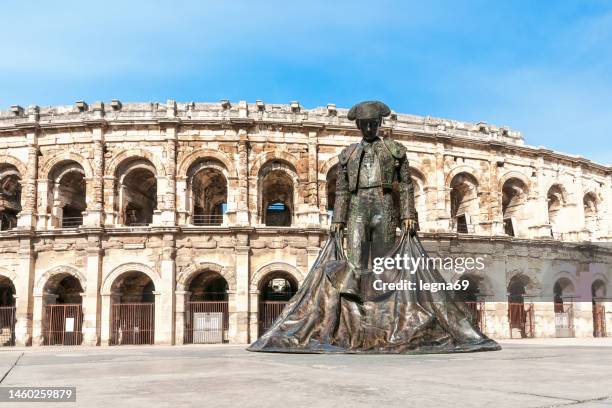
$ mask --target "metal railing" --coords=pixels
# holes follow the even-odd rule
[[[128,344],[133,345],[150,344],[154,344],[154,303],[146,303],[129,303],[115,304],[111,306],[111,332],[110,345],[124,345]]]
[[[80,345],[82,341],[82,323],[83,319],[82,308],[80,304],[55,304],[45,306],[46,317],[45,320],[45,326],[43,332],[43,345]]]
[[[16,320],[15,315],[16,306],[4,306],[0,308],[0,346],[15,346],[15,324]]]
[[[479,328],[480,332],[484,332],[486,326],[485,321],[486,323],[485,316],[485,301],[466,301],[465,303],[468,308],[472,314],[471,315],[471,320],[472,324]]]
[[[76,228],[82,225],[83,223],[83,217],[81,216],[79,217],[62,217],[61,224],[62,228]]]
[[[222,225],[223,221],[223,214],[198,214],[192,216],[193,225],[200,226],[217,226]]]
[[[188,344],[195,343],[199,344],[204,343],[218,343],[227,342],[227,335],[229,327],[228,301],[191,301],[186,304],[185,324],[184,343]]]
[[[532,303],[508,303],[508,317],[510,333],[510,338],[515,338],[513,331],[515,330],[519,330],[520,338],[533,338],[535,330],[534,319],[534,307]]]
[[[274,322],[282,312],[288,301],[264,301],[259,303],[259,336],[263,335],[273,324]]]
[[[606,322],[606,317],[605,306],[601,304],[593,304],[593,321],[594,329],[593,333],[594,337],[607,337]]]

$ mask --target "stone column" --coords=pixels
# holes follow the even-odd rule
[[[96,234],[92,234],[87,236],[88,244],[86,251],[87,256],[86,265],[86,286],[82,304],[83,308],[83,344],[94,346],[100,344],[100,334],[101,328],[100,324],[101,306],[100,290],[102,277],[102,264],[103,252],[100,241],[100,235]]]
[[[249,242],[247,234],[238,234],[237,243],[235,250],[235,267],[236,285],[234,297],[234,301],[229,303],[229,307],[233,311],[230,316],[229,327],[229,341],[232,343],[249,343],[248,331],[249,321],[249,294],[250,268],[249,264],[250,250]]]
[[[160,273],[161,271],[160,288],[156,287],[155,308],[155,344],[174,344],[175,314],[175,284],[176,280],[175,265],[175,258],[176,252],[174,234],[164,234],[163,239],[162,259],[160,263]]]
[[[238,189],[236,193],[236,225],[246,226],[250,224],[249,203],[249,143],[247,131],[241,128],[239,131],[238,156],[237,164],[238,176]]]
[[[190,216],[190,212],[188,211],[187,198],[187,178],[183,176],[177,176],[176,181],[176,193],[177,215],[177,225],[184,225],[191,224]]]
[[[307,269],[306,274],[310,271],[320,252],[320,238],[318,234],[309,234],[308,237],[308,246],[306,247],[307,257]]]
[[[190,297],[191,292],[183,290],[176,290],[175,293],[176,304],[175,321],[175,344],[180,345],[184,344],[185,326],[185,322],[188,317],[187,315],[187,303]]]
[[[34,123],[31,127],[26,129],[26,138],[28,153],[28,160],[26,166],[26,174],[22,176],[22,210],[18,215],[18,228],[23,229],[34,229],[36,226],[37,189],[38,167],[38,124]],[[35,107],[35,117],[38,122],[38,107]]]
[[[502,207],[502,193],[501,188],[499,185],[499,171],[498,162],[503,162],[503,158],[498,156],[498,152],[497,148],[492,146],[489,153],[489,173],[490,177],[489,184],[489,192],[487,208],[488,210],[488,217],[491,222],[490,235],[503,235],[504,231]]]
[[[116,210],[121,203],[116,203],[115,180],[114,174],[109,176],[105,175],[103,177],[103,189],[104,225],[108,227],[112,227],[118,223],[118,213]]]
[[[248,328],[250,341],[254,341],[258,338],[259,326],[258,316],[259,298],[260,290],[253,290],[249,292],[250,303],[249,320],[249,324]]]
[[[450,193],[450,189],[445,184],[444,157],[444,152],[445,148],[444,143],[444,138],[438,136],[435,149],[435,184],[437,188],[435,199],[435,208],[434,212],[436,216],[435,232],[449,232],[450,226],[450,210],[446,207],[447,197]]]
[[[319,214],[318,201],[318,173],[319,169],[318,156],[318,144],[317,146],[318,131],[308,131],[308,181],[306,194],[307,198],[306,200],[308,207],[308,212],[307,225],[313,227],[319,227],[321,222]]]
[[[110,323],[111,315],[111,308],[114,300],[118,300],[118,295],[110,293],[102,293],[101,296],[100,328],[100,333],[101,345],[107,346],[110,345],[111,327]]]
[[[529,238],[540,238],[551,239],[551,226],[548,219],[548,208],[547,193],[543,175],[544,163],[543,155],[539,155],[536,161],[536,182],[533,187],[536,192],[535,197],[530,200],[530,212],[532,215],[533,222],[529,229],[530,231]]]
[[[21,346],[31,345],[33,333],[33,317],[35,299],[32,297],[34,286],[36,252],[32,249],[31,237],[24,237],[19,243],[18,261],[19,261],[17,277],[14,283],[16,292],[16,314],[15,335],[16,345]]]
[[[86,216],[83,224],[88,227],[99,227],[103,225],[104,197],[104,133],[102,127],[97,127],[92,129],[93,149],[93,177],[91,180],[91,188],[87,189],[92,197],[88,197],[87,204]]]
[[[162,195],[162,200],[158,202],[158,212],[160,215],[159,223],[163,225],[176,225],[176,159],[177,127],[168,123],[165,129],[166,139],[165,149],[164,149],[166,169],[167,173],[165,179],[165,186],[161,185],[159,176],[158,179],[158,188],[160,188]]]

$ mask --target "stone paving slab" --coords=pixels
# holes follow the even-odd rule
[[[0,386],[77,386],[77,403],[4,404],[3,406],[67,407],[71,406],[88,407],[274,407],[412,407],[561,407],[600,408],[612,405],[612,339],[560,343],[553,339],[536,343],[502,342],[503,350],[498,352],[447,355],[395,356],[321,355],[295,355],[251,353],[236,345],[184,346],[94,347],[0,349],[0,369],[6,370],[19,358],[18,363],[5,378]]]

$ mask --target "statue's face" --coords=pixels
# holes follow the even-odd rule
[[[377,136],[378,129],[380,125],[380,119],[363,119],[361,120],[357,120],[357,127],[361,130],[363,137],[366,141],[373,141]]]

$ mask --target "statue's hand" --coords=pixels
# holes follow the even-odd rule
[[[402,231],[408,231],[413,237],[416,233],[417,221],[412,218],[402,219]]]
[[[337,235],[341,233],[344,229],[345,228],[345,224],[341,222],[335,222],[331,224],[331,228],[330,228],[333,233]]]

